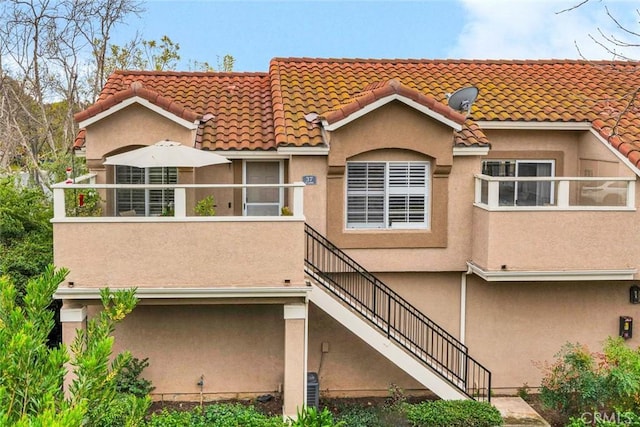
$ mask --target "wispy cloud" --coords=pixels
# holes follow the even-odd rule
[[[580,58],[582,54],[586,59],[611,59],[613,55],[592,40],[589,35],[598,36],[599,29],[608,35],[615,34],[624,37],[611,19],[606,15],[605,6],[626,26],[635,31],[639,30],[637,10],[638,1],[592,1],[584,5],[562,13],[557,13],[580,4],[579,0],[562,1],[526,0],[519,1],[495,0],[461,0],[461,4],[465,11],[465,22],[449,55],[450,57],[499,59]],[[625,54],[640,59],[640,52],[633,53],[633,49],[626,49]],[[636,37],[634,41],[640,44],[640,37]]]

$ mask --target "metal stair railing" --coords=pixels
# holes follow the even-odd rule
[[[305,224],[306,244],[305,262],[307,273],[332,294],[377,328],[391,340],[395,342],[459,390],[472,399],[490,401],[491,387],[491,373],[483,366],[468,354],[468,350],[466,346],[425,315],[310,226]]]

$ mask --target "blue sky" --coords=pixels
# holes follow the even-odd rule
[[[638,1],[607,1],[593,0],[578,9],[563,13],[556,13],[577,4],[582,0],[494,0],[334,1],[326,0],[306,1],[292,0],[284,1],[152,0],[145,3],[146,11],[139,17],[132,17],[116,29],[112,42],[121,45],[139,32],[144,39],[159,39],[165,34],[179,44],[182,60],[179,69],[189,69],[189,60],[217,64],[217,58],[229,53],[236,58],[235,71],[267,71],[270,58],[287,56],[370,58],[430,58],[517,59],[578,58],[581,54],[588,59],[611,59],[611,55],[588,38],[590,34],[596,35],[599,28],[606,34],[620,34],[606,14],[604,6],[608,6],[614,15],[633,30],[638,30]],[[632,57],[640,60],[640,52],[626,51]]]

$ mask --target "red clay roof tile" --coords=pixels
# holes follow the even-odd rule
[[[219,150],[268,150],[275,147],[275,141],[269,76],[265,73],[231,73],[132,71],[118,71],[110,76],[96,104],[75,116],[78,122],[97,114],[93,108],[109,108],[121,100],[137,95],[189,121],[201,121],[200,128],[197,133],[196,142],[202,149]],[[231,127],[235,128],[234,132],[229,131]]]
[[[195,114],[191,118],[211,114],[216,117],[204,123],[200,134],[202,148],[229,150],[267,150],[279,145],[314,146],[323,145],[321,126],[304,119],[310,113],[323,114],[331,123],[341,119],[388,94],[399,93],[464,125],[462,131],[454,132],[454,144],[459,145],[486,145],[490,143],[476,122],[483,121],[587,122],[615,148],[622,150],[635,159],[640,148],[640,115],[634,94],[640,83],[640,64],[633,62],[596,62],[561,60],[528,61],[482,60],[441,60],[274,58],[269,65],[269,73],[117,72],[110,77],[97,103],[75,117],[81,121],[111,107],[131,95],[129,90],[161,106],[171,100],[167,107],[175,114]],[[479,97],[473,105],[468,120],[446,106],[446,94],[471,84],[479,88]]]

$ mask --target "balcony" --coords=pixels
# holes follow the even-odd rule
[[[74,182],[53,185],[54,201],[54,263],[69,268],[71,272],[67,280],[82,288],[108,287],[169,288],[209,288],[219,287],[234,288],[287,287],[304,286],[304,243],[303,184],[263,185],[204,184],[146,185],[95,184],[92,176],[86,176]],[[196,216],[194,212],[195,196],[198,191],[218,193],[240,191],[265,187],[274,187],[288,193],[292,214],[284,216],[234,216],[229,212],[213,216]],[[155,215],[119,216],[110,207],[116,189],[149,190],[169,189],[172,193],[170,216]],[[98,193],[102,200],[102,209],[87,210],[87,196]]]
[[[579,280],[634,279],[637,266],[634,251],[620,248],[636,248],[636,238],[629,228],[637,219],[635,204],[635,178],[534,177],[530,178],[493,177],[477,174],[473,220],[473,240],[470,267],[487,280],[543,280]]]

